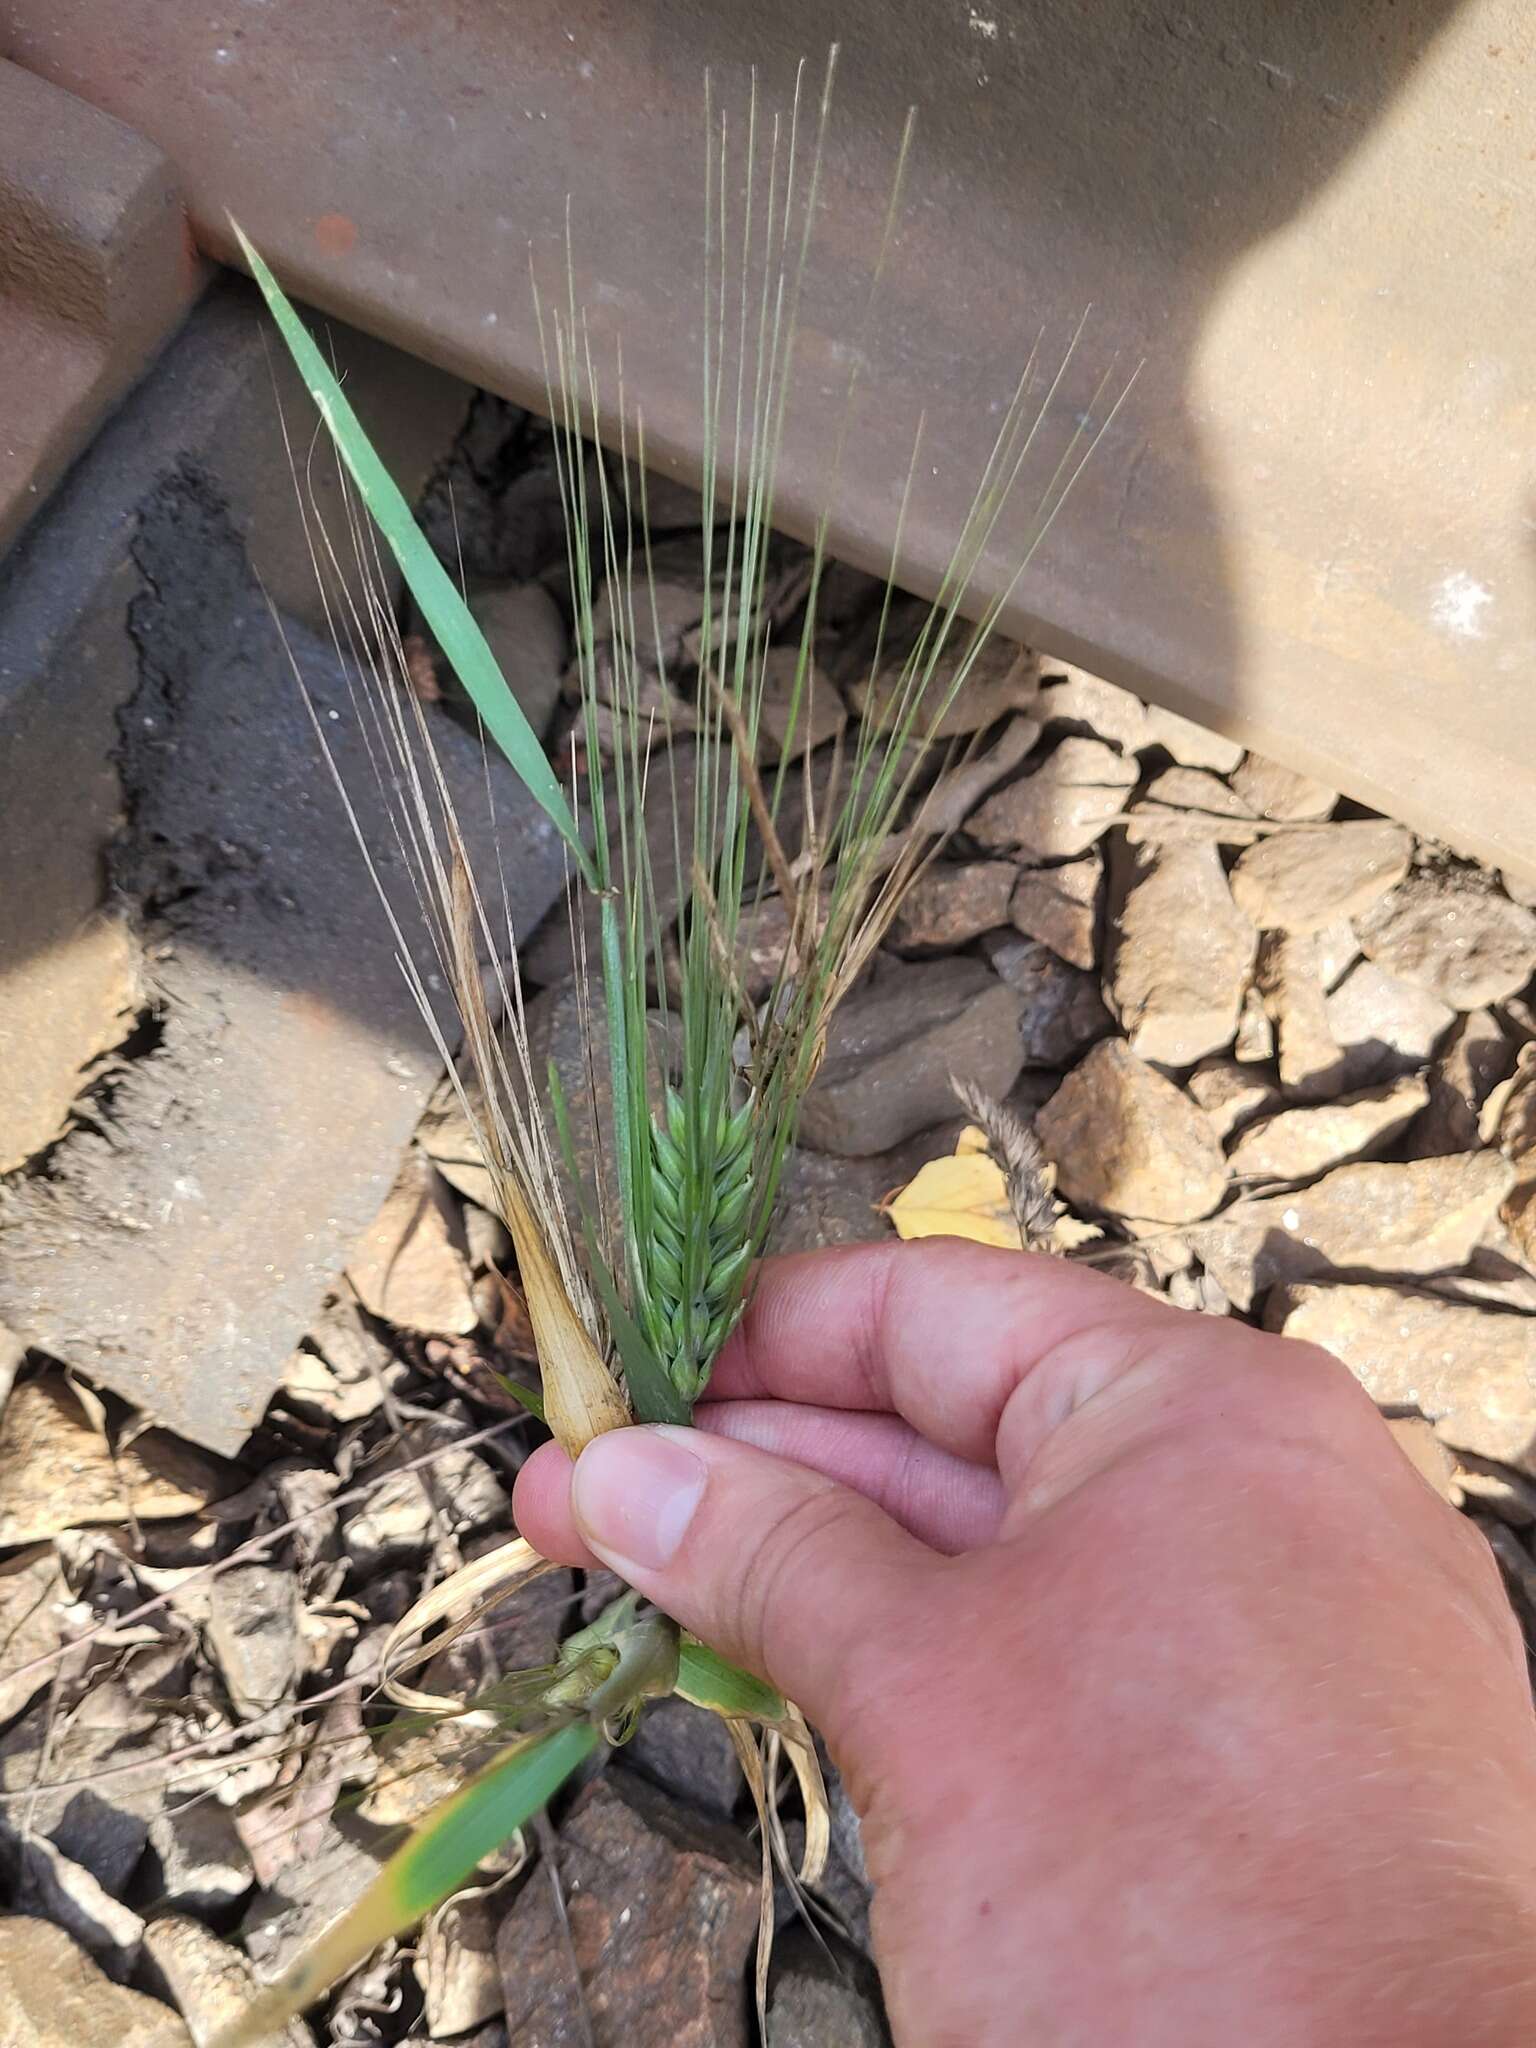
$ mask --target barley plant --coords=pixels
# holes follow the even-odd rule
[[[632,1420],[685,1423],[747,1301],[754,1260],[769,1242],[783,1167],[835,1006],[863,968],[948,823],[931,743],[1031,558],[1125,394],[1107,375],[1089,404],[1058,425],[1060,381],[1028,350],[940,588],[919,632],[894,645],[890,585],[869,661],[870,693],[853,735],[813,760],[814,660],[828,519],[814,533],[802,617],[789,662],[770,663],[769,555],[778,460],[794,390],[796,317],[818,211],[833,62],[818,99],[769,114],[753,89],[739,128],[706,98],[700,396],[703,427],[702,619],[695,688],[666,672],[646,512],[644,424],[624,404],[621,364],[599,365],[575,291],[568,235],[553,291],[532,267],[564,511],[581,706],[568,780],[547,760],[457,588],[374,453],[323,354],[244,235],[242,250],[351,480],[346,534],[312,534],[318,567],[440,968],[457,1001],[463,1044],[439,1042],[511,1234],[540,1357],[542,1415],[568,1452]],[[558,1664],[465,1702],[416,1692],[405,1675],[544,1562],[516,1540],[438,1586],[394,1632],[387,1690],[404,1708],[484,1729],[498,1748],[479,1774],[422,1823],[362,1897],[225,2038],[225,2048],[263,2036],[454,1890],[604,1743],[624,1740],[647,1699],[675,1692],[725,1717],[763,1820],[765,1935],[773,1890],[766,1850],[785,1846],[773,1798],[785,1764],[797,1775],[809,1823],[799,1879],[814,1882],[826,1849],[826,1809],[812,1743],[794,1706],[628,1596],[565,1644]],[[389,549],[483,727],[566,842],[579,984],[613,1098],[604,1174],[571,1196],[574,1105],[531,1067],[513,934],[495,875],[472,873],[376,567]],[[736,966],[753,920],[775,895],[787,940],[769,993],[750,1001]],[[645,822],[667,790],[682,908],[662,915]],[[868,320],[895,240],[909,120],[868,282]],[[828,445],[827,504],[859,399],[856,349]],[[760,746],[767,682],[790,677],[776,756]],[[691,791],[677,780],[671,740],[682,725],[697,741]],[[433,995],[401,931],[400,959],[430,1020]],[[927,456],[916,421],[902,517]],[[987,556],[989,599],[977,599],[976,572]]]

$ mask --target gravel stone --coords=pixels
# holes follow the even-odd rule
[[[1476,873],[1423,868],[1415,871],[1356,921],[1356,931],[1366,956],[1394,975],[1426,990],[1457,1010],[1468,1011],[1509,998],[1523,988],[1536,970],[1536,914],[1511,902]]]
[[[953,1108],[950,1074],[966,1077],[997,1098],[1008,1094],[1024,1065],[1025,1049],[1020,1030],[1024,1001],[981,961],[959,956],[931,963],[886,962],[837,1009],[829,1031],[826,1058],[800,1118],[800,1141],[814,1149],[856,1156],[888,1150],[917,1131],[944,1120]]]
[[[1253,926],[1234,903],[1215,847],[1206,842],[1131,849],[1132,867],[1112,955],[1107,994],[1133,1051],[1146,1059],[1178,1068],[1231,1046],[1258,938]]]
[[[1083,855],[1122,812],[1126,797],[1137,781],[1137,767],[1101,741],[1068,736],[1036,771],[1009,785],[985,802],[968,822],[967,832],[985,846],[1001,850],[1022,849],[1025,858],[1034,863]]]
[[[1440,1440],[1456,1449],[1509,1464],[1530,1474],[1536,1467],[1536,1318],[1454,1304],[1429,1294],[1385,1287],[1301,1285],[1280,1290],[1266,1318],[1285,1334],[1319,1344],[1343,1360],[1379,1404],[1415,1408],[1433,1423]]]
[[[1412,838],[1402,826],[1387,822],[1359,821],[1276,833],[1242,852],[1232,874],[1233,897],[1257,926],[1305,935],[1318,932],[1341,918],[1358,916],[1398,883],[1407,872],[1412,849]]]
[[[1226,1164],[1208,1119],[1189,1096],[1139,1058],[1123,1040],[1107,1040],[1093,1048],[1036,1117],[1036,1133],[1057,1170],[1059,1191],[1065,1200],[1120,1215],[1178,1224],[1209,1215],[1226,1190]]]

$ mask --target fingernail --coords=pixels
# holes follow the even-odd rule
[[[690,1433],[663,1425],[612,1430],[589,1443],[577,1460],[572,1482],[572,1509],[585,1540],[620,1570],[626,1561],[651,1571],[668,1565],[682,1541],[705,1489],[708,1468],[687,1444]]]

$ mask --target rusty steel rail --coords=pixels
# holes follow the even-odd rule
[[[208,268],[195,249],[171,171],[159,149],[106,113],[13,64],[0,61],[0,486],[0,552],[11,540],[115,401],[182,318],[206,280]]]
[[[228,258],[227,208],[264,244],[294,292],[480,383],[537,404],[541,378],[526,267],[529,244],[558,255],[570,195],[579,287],[605,340],[622,329],[628,382],[656,457],[686,475],[700,458],[693,339],[700,262],[701,74],[711,65],[724,100],[741,104],[749,62],[781,103],[800,55],[818,63],[833,25],[846,46],[804,323],[810,374],[842,360],[858,329],[862,290],[907,101],[920,108],[906,216],[869,354],[866,404],[839,483],[833,541],[851,559],[884,566],[915,420],[925,410],[931,465],[902,543],[901,575],[932,590],[1021,354],[1038,325],[1058,344],[1094,302],[1068,415],[1109,361],[1146,363],[1133,397],[1008,612],[1014,629],[1502,864],[1536,871],[1536,514],[1532,470],[1536,25],[1527,0],[1214,1],[1200,8],[1147,0],[795,0],[774,8],[693,0],[460,0],[451,10],[403,0],[213,0],[193,10],[160,0],[0,0],[0,51],[149,136],[175,166],[203,249]],[[813,410],[791,434],[782,468],[782,516],[804,530],[827,492],[827,434]]]

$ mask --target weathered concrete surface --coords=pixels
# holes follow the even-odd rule
[[[180,322],[208,278],[209,266],[198,256],[172,168],[158,146],[72,93],[0,58],[0,551],[14,537],[106,411]]]
[[[878,0],[573,5],[570,0],[460,0],[450,16],[407,0],[117,2],[103,36],[99,0],[0,0],[11,54],[153,135],[179,167],[204,247],[228,255],[230,207],[300,292],[522,402],[538,404],[543,384],[524,254],[530,241],[559,280],[569,194],[577,283],[605,369],[621,332],[627,397],[644,408],[652,457],[696,473],[700,455],[697,344],[704,68],[741,136],[748,65],[776,108],[834,35],[843,47],[804,305],[806,407],[791,406],[779,472],[784,522],[806,531],[829,489],[846,350],[862,353],[867,401],[843,452],[830,540],[843,558],[884,567],[919,413],[928,451],[902,529],[902,580],[931,590],[942,572],[1030,336],[1061,349],[1087,304],[1095,310],[1044,437],[1042,482],[1102,370],[1144,362],[1135,391],[1003,616],[1004,630],[1111,677],[1463,848],[1536,873],[1536,695],[1526,687],[1536,635],[1528,460],[1536,339],[1530,312],[1530,0],[1212,0],[1031,0],[1026,7]],[[863,324],[864,289],[906,107],[919,110],[904,215],[874,321]],[[984,595],[1007,585],[1025,506],[982,565]]]
[[[139,401],[102,439],[24,548],[0,628],[0,872],[32,878],[33,888],[7,891],[1,960],[10,985],[27,990],[29,965],[100,897],[103,872],[140,945],[144,1011],[132,1054],[110,1068],[76,1128],[0,1193],[0,1320],[201,1444],[233,1451],[256,1420],[354,1235],[373,1217],[438,1068],[394,958],[394,945],[243,546],[221,480],[191,452],[196,439],[167,429],[200,396],[211,440],[227,417],[216,331],[201,368],[174,350]],[[290,630],[316,710],[408,931],[420,929],[345,681],[328,649],[299,627]],[[529,930],[556,893],[562,869],[553,835],[504,773],[496,775],[497,828],[517,924]],[[444,722],[438,740],[474,845],[489,845],[479,749]],[[47,1006],[31,1001],[32,1029],[48,1030]],[[80,589],[59,586],[66,566],[82,576]]]
[[[138,954],[122,903],[105,899],[105,850],[120,821],[116,712],[138,685],[139,663],[127,616],[142,579],[130,553],[138,507],[166,473],[186,462],[214,479],[275,603],[302,618],[320,610],[276,408],[297,395],[264,344],[252,289],[228,283],[204,300],[149,377],[0,566],[0,1003],[0,1174],[31,1158],[58,1135],[90,1062],[126,1037],[143,1002]],[[342,333],[336,349],[406,488],[418,487],[448,445],[464,411],[464,387],[368,338]],[[322,462],[316,474],[317,494],[334,505],[335,479]]]

